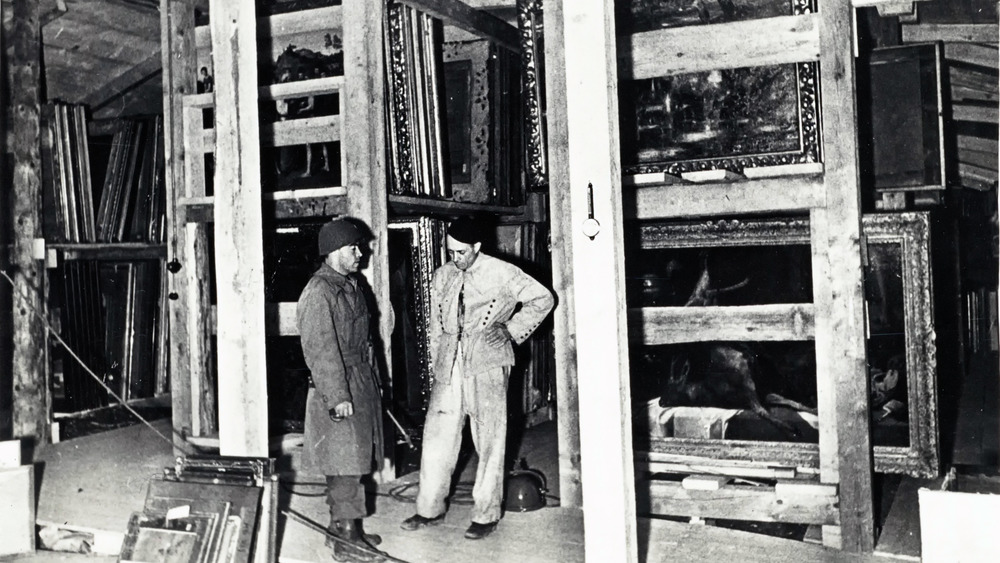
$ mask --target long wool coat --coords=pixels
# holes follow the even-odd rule
[[[380,394],[370,337],[370,314],[363,289],[353,275],[347,276],[338,273],[324,263],[305,286],[297,305],[297,321],[303,352],[314,386],[308,391],[305,422],[303,467],[309,472],[324,475],[365,475],[381,468],[383,445],[383,438]],[[338,423],[330,419],[328,411],[343,401],[352,401],[354,414]]]

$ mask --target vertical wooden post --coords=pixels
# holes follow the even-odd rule
[[[32,251],[35,240],[41,238],[41,231],[40,86],[41,39],[38,2],[14,2],[11,32],[12,56],[8,63],[8,82],[11,93],[11,118],[13,165],[13,200],[11,205],[15,235],[12,260],[14,285],[12,297],[13,313],[13,437],[31,437],[39,444],[50,441],[50,396],[44,360],[45,336],[44,327],[36,315],[43,311],[42,291],[44,270]]]
[[[190,0],[160,0],[163,86],[166,216],[168,229],[167,262],[177,268],[168,277],[169,312],[170,380],[173,428],[181,434],[200,436],[213,433],[215,426],[215,387],[211,376],[209,314],[208,258],[206,229],[203,223],[186,223],[184,215],[178,213],[178,199],[188,195],[185,170],[187,156],[184,142],[183,97],[196,92],[194,8]],[[201,153],[190,158],[203,158]]]
[[[864,308],[861,223],[854,57],[853,52],[852,5],[848,2],[829,2],[820,6],[820,64],[826,207],[812,211],[817,373],[827,381],[827,391],[832,389],[834,397],[820,398],[820,408],[836,408],[836,435],[824,432],[820,442],[821,480],[827,483],[839,483],[841,525],[839,539],[833,529],[825,530],[823,543],[849,552],[866,553],[874,550],[874,525],[872,477],[873,466],[868,407],[869,403]],[[835,420],[827,414],[825,421]]]
[[[624,261],[617,88],[617,60],[613,2],[609,0],[569,0],[561,3],[563,31],[560,36],[545,38],[565,53],[565,91],[548,93],[552,96],[565,96],[566,132],[559,135],[567,140],[568,182],[560,184],[569,204],[569,229],[572,239],[573,272],[577,279],[587,279],[586,288],[574,285],[576,317],[580,432],[586,557],[588,561],[637,561],[633,450],[630,412],[628,347],[624,283]],[[588,187],[592,186],[592,215],[600,224],[600,231],[592,238],[581,229],[591,209]]]
[[[582,490],[580,474],[580,441],[576,354],[573,261],[573,224],[563,211],[569,207],[569,178],[567,113],[566,102],[566,77],[562,72],[546,72],[548,150],[549,172],[550,222],[553,286],[558,299],[558,305],[553,312],[555,347],[557,416],[559,461],[560,505],[567,507],[580,507],[582,503]],[[546,38],[561,37],[563,33],[562,6],[560,2],[546,3],[544,17],[544,34]],[[545,43],[545,62],[549,69],[564,69],[566,53],[560,42],[548,39]]]
[[[390,349],[392,320],[389,305],[389,292],[386,146],[385,131],[383,34],[384,2],[371,2],[363,0],[344,0],[343,5],[344,61],[345,92],[341,94],[342,150],[345,167],[342,173],[342,182],[346,189],[349,215],[366,222],[374,235],[369,262],[363,273],[374,292],[378,308],[377,319],[382,349],[386,355],[386,364],[391,366]],[[387,466],[384,477],[395,478],[389,474],[392,468]]]
[[[217,318],[223,320],[217,323],[220,451],[223,455],[266,457],[268,453],[267,397],[264,318],[263,255],[258,104],[256,20],[253,2],[210,1],[209,6],[215,86],[215,183],[214,206]]]

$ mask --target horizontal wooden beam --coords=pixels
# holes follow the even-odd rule
[[[964,184],[970,180],[973,184],[969,187],[986,188],[997,183],[998,177],[998,172],[993,170],[967,163],[959,162],[958,167],[959,175]]]
[[[403,4],[442,20],[446,24],[452,25],[478,36],[489,40],[515,53],[520,52],[520,40],[517,28],[503,20],[488,12],[474,8],[458,0],[398,0]]]
[[[283,121],[260,125],[260,137],[261,145],[267,147],[281,147],[339,141],[341,137],[340,115],[331,115]],[[208,152],[214,152],[215,142],[215,129],[205,129],[202,147]]]
[[[471,213],[493,213],[504,216],[518,216],[525,215],[526,207],[522,205],[516,206],[507,206],[433,199],[426,197],[395,195],[388,195],[388,202],[391,210],[398,213],[421,213],[435,215],[457,215]]]
[[[991,139],[967,135],[957,135],[957,144],[959,151],[967,150],[991,153],[996,156],[1000,147],[997,139]]]
[[[966,43],[946,43],[944,46],[944,55],[946,60],[966,63],[996,69],[998,68],[998,44]]]
[[[839,525],[839,496],[828,487],[807,490],[808,485],[787,486],[780,492],[777,487],[741,485],[726,485],[718,490],[686,490],[680,482],[657,480],[640,481],[636,480],[637,511],[657,515],[677,515],[757,521],[826,525]],[[796,488],[801,488],[802,492],[796,494]]]
[[[82,243],[56,243],[47,246],[61,251],[63,260],[102,260],[106,261],[159,259],[166,258],[166,244],[134,243],[96,243],[92,244]]]
[[[939,41],[954,42],[998,43],[998,28],[996,24],[929,24],[925,23],[914,25],[902,25],[902,43],[918,43]]]
[[[342,33],[342,6],[337,5],[317,8],[308,10],[308,17],[303,17],[303,11],[296,11],[266,16],[258,17],[256,21],[258,33],[258,42],[266,41],[273,43],[275,39],[293,35],[316,33]],[[209,25],[195,27],[195,43],[198,51],[211,51],[211,38]]]
[[[310,195],[300,194],[294,197],[287,196],[288,192],[262,193],[262,210],[264,217],[272,219],[291,219],[305,217],[329,217],[345,214],[348,208],[345,188],[335,187],[307,190],[294,190],[298,192],[305,192]],[[210,196],[193,198],[178,198],[179,221],[189,223],[206,223],[213,222],[214,197]]]
[[[952,84],[950,89],[951,93],[951,100],[954,102],[966,102],[971,101],[978,102],[997,103],[1000,99],[1000,95],[996,92],[991,92],[959,85]]]
[[[296,98],[337,93],[343,88],[344,80],[343,76],[335,76],[290,82],[279,84],[267,85],[258,87],[258,98],[262,101],[272,101],[282,99]],[[184,106],[190,108],[214,108],[214,92],[198,94],[192,94],[184,97]]]
[[[970,88],[992,93],[997,93],[998,89],[997,80],[996,76],[986,72],[981,72],[971,68],[952,65],[948,65],[947,69],[949,81],[953,87],[957,86]]]
[[[646,345],[669,344],[713,340],[736,341],[800,341],[813,339],[815,324],[813,304],[774,304],[770,305],[698,307],[658,307],[632,308],[628,310],[629,328],[633,341]]]
[[[961,121],[982,122],[996,125],[998,122],[998,106],[992,105],[952,104],[952,118],[957,121]]]
[[[642,32],[622,37],[618,44],[620,79],[638,79],[720,69],[816,61],[819,57],[819,35],[815,14],[802,15],[708,25],[671,28]]]
[[[678,218],[733,214],[796,212],[824,206],[826,202],[822,176],[813,175],[749,180],[735,183],[641,186],[630,189],[623,189],[623,217],[630,219]]]

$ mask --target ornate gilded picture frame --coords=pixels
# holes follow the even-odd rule
[[[872,391],[870,409],[875,471],[930,477],[939,473],[940,453],[937,388],[937,349],[931,271],[929,214],[922,212],[864,215],[863,224],[869,262],[864,271],[868,325],[869,375]],[[696,262],[693,270],[707,272],[706,263],[726,265],[712,270],[713,286],[719,297],[717,305],[812,302],[808,219],[792,218],[697,222],[647,222],[637,226],[626,266],[632,284],[628,298],[631,316],[637,307],[682,306],[690,293],[684,290],[672,301],[667,285],[681,279],[682,264]],[[763,461],[800,467],[818,467],[818,427],[799,424],[797,436],[784,435],[765,423],[763,432],[739,431],[740,415],[730,420],[726,431],[707,437],[675,437],[657,433],[649,417],[638,417],[635,438],[637,451],[726,460]],[[639,406],[650,396],[649,408],[657,414],[656,399],[662,399],[663,379],[673,369],[672,358],[656,363],[656,354],[673,352],[635,344],[631,347],[633,402]],[[811,357],[809,377],[816,378],[815,353],[811,340],[791,343],[768,342],[754,349],[786,353],[775,365],[806,365],[785,360]],[[796,278],[768,296],[777,268],[780,276]],[[653,264],[668,275],[649,276]],[[757,280],[767,280],[763,291],[753,286]],[[632,333],[633,343],[642,339]],[[698,274],[687,279],[699,280]]]
[[[815,61],[651,76],[629,76],[619,84],[619,106],[622,167],[625,175],[664,173],[675,176],[688,172],[711,170],[728,170],[739,174],[748,168],[817,163],[822,162],[818,65]],[[628,0],[617,5],[618,33],[625,61],[656,59],[666,55],[645,51],[668,47],[659,39],[639,40],[643,34],[655,34],[660,28],[713,24],[809,13],[816,9],[812,0],[749,0],[734,2],[705,1],[695,4],[673,0]]]

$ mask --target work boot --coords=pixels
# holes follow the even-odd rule
[[[380,563],[386,559],[378,554],[363,539],[358,520],[345,520],[335,520],[331,525],[330,533],[337,538],[347,541],[339,541],[328,537],[326,542],[328,546],[332,543],[332,554],[334,560],[343,563]]]

